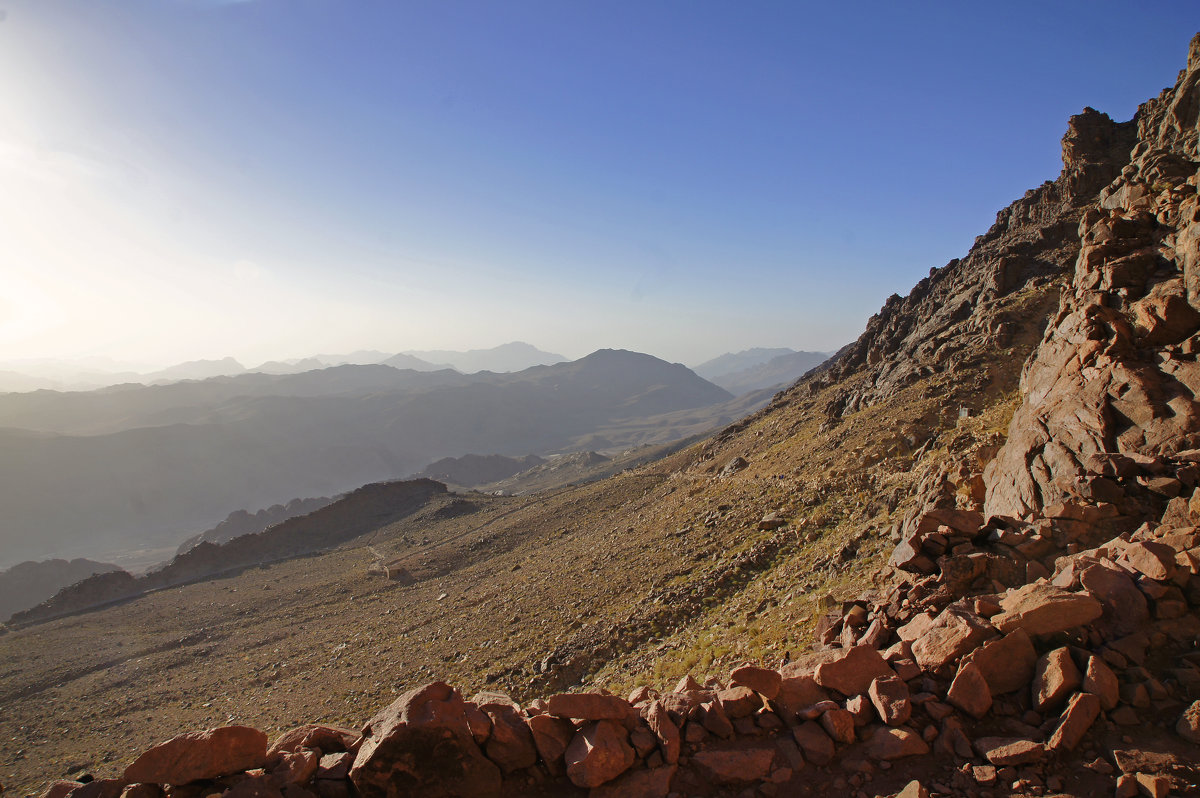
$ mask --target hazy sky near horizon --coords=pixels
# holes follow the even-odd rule
[[[855,338],[890,293],[905,293],[932,268],[964,254],[1002,207],[1058,172],[1066,118],[1089,104],[1121,120],[1174,80],[1200,22],[1200,4],[1168,2],[857,3],[613,0],[608,2],[408,0],[0,0],[0,359],[106,356],[157,365],[231,355],[247,364],[335,351],[482,348],[517,339],[575,358],[601,347],[628,348],[691,364],[752,345],[831,350]]]

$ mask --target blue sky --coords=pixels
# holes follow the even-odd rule
[[[1174,80],[1200,22],[1200,6],[1182,2],[929,3],[673,2],[484,2],[363,0],[0,0],[0,274],[0,359],[99,355],[158,364],[230,354],[246,362],[356,349],[480,348],[519,338],[575,358],[600,347],[631,348],[688,363],[753,345],[831,350],[854,338],[885,299],[966,250],[1005,204],[1057,173],[1066,118],[1088,104],[1121,119]]]

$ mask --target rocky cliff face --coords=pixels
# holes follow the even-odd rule
[[[870,405],[929,374],[956,371],[967,351],[1005,346],[1015,324],[1038,324],[1042,318],[1009,319],[1003,312],[1002,298],[1026,288],[1041,286],[1072,264],[1079,246],[1075,231],[1082,210],[1094,201],[1097,191],[1122,172],[1134,141],[1136,122],[1114,123],[1109,117],[1090,108],[1071,118],[1063,142],[1063,171],[1057,179],[1043,184],[998,213],[996,221],[965,256],[933,270],[905,298],[894,294],[869,322],[863,335],[840,353],[816,387],[840,382],[853,382],[831,414],[840,416]]]
[[[1200,446],[1200,364],[1196,360],[1200,339],[1200,201],[1198,197],[1197,110],[1200,105],[1200,41],[1192,41],[1188,64],[1174,87],[1139,108],[1131,160],[1086,209],[1078,224],[1079,253],[1057,313],[1021,379],[1022,403],[1012,421],[1007,442],[986,472],[987,512],[1023,518],[1059,501],[1101,500],[1131,519],[1161,512],[1166,501],[1195,486],[1189,451]],[[1064,156],[1078,157],[1075,143],[1064,142]],[[1162,479],[1182,479],[1165,488]]]

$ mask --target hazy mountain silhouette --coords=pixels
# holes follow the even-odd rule
[[[550,365],[567,361],[564,356],[542,351],[531,345],[523,342],[512,342],[492,348],[464,351],[441,350],[423,351],[407,351],[402,354],[416,357],[431,363],[446,364],[465,374],[489,371],[498,373],[515,372],[539,365]]]
[[[299,496],[335,495],[369,482],[403,476],[439,458],[481,451],[514,456],[571,449],[592,432],[604,427],[607,439],[622,446],[621,425],[647,417],[727,402],[731,395],[680,365],[632,352],[602,350],[575,362],[536,367],[512,374],[401,371],[385,366],[343,366],[295,375],[248,374],[160,386],[122,386],[86,393],[41,392],[0,396],[0,467],[0,500],[7,520],[0,532],[0,551],[8,562],[39,557],[108,553],[148,545],[169,545],[217,523],[233,509],[268,506]]]
[[[726,353],[693,367],[694,372],[705,379],[710,380],[760,365],[776,357],[791,354],[795,351],[789,348],[760,348],[749,349],[734,353]]]
[[[729,391],[736,396],[772,387],[788,385],[828,359],[832,353],[797,351],[783,354],[757,364],[731,372],[715,375],[707,379]]]
[[[61,589],[96,574],[113,572],[121,570],[118,566],[84,559],[67,560],[54,559],[40,562],[26,561],[0,572],[0,622],[14,613],[34,606],[51,597]]]

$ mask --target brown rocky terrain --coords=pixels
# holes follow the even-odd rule
[[[758,412],[702,442],[609,479],[520,498],[449,494],[330,551],[150,594],[132,603],[19,629],[0,637],[2,780],[32,794],[52,780],[85,774],[98,780],[50,786],[49,796],[201,796],[604,795],[1200,795],[1200,445],[1194,374],[1199,321],[1200,35],[1176,84],[1120,125],[1090,109],[1069,121],[1062,174],[1009,206],[966,256],[932,272],[907,298],[892,297],[856,343]]]

